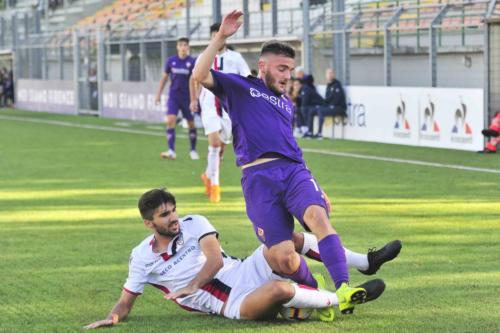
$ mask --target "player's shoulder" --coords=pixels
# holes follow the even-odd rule
[[[240,56],[242,55],[238,52],[234,50],[228,49],[226,49],[225,53],[226,55],[235,56]]]
[[[198,224],[202,224],[209,223],[208,219],[205,216],[193,214],[191,215],[187,215],[178,220],[182,227],[182,225],[191,226],[195,226]]]
[[[174,61],[178,58],[177,55],[171,55],[173,56],[169,56],[167,59],[168,64],[169,63]]]
[[[149,235],[135,247],[133,248],[131,252],[131,256],[135,259],[140,260],[147,257],[152,253],[151,248],[152,244],[154,241],[154,235]]]
[[[215,231],[215,229],[208,219],[204,216],[200,215],[187,215],[180,219],[179,220],[180,227],[183,233],[184,234],[188,234],[193,237],[198,238],[202,234],[211,231]]]
[[[244,59],[241,53],[237,52],[238,51],[230,50],[228,49],[226,52],[226,56],[230,57],[231,59],[240,60],[244,60]]]

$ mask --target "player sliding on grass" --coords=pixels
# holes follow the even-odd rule
[[[310,308],[319,309],[320,319],[332,319],[330,308],[338,303],[338,298],[335,293],[292,284],[274,273],[268,263],[269,251],[262,245],[248,257],[242,260],[226,255],[222,250],[218,240],[218,233],[204,216],[190,215],[180,219],[177,214],[175,197],[170,193],[162,189],[154,189],[142,194],[138,206],[145,225],[154,232],[133,249],[129,263],[129,273],[120,298],[106,318],[87,325],[87,329],[111,326],[126,318],[133,306],[135,300],[143,291],[146,284],[154,286],[165,293],[165,298],[172,300],[186,310],[220,315],[233,319],[259,320],[275,317],[281,307]],[[384,291],[385,285],[382,280],[377,279],[360,286],[367,293],[366,301],[375,299]],[[302,250],[303,245],[298,242],[297,247]]]
[[[340,302],[339,306],[343,313],[352,313],[355,304],[362,303],[367,293],[361,288],[353,288],[348,285],[349,279],[345,253],[340,238],[330,224],[324,194],[304,162],[301,151],[292,135],[294,108],[291,100],[285,96],[285,89],[295,65],[295,50],[285,42],[271,41],[263,45],[258,63],[259,77],[243,76],[218,72],[210,69],[218,50],[225,44],[227,39],[237,31],[241,25],[242,12],[234,10],[225,17],[218,32],[198,59],[192,77],[214,93],[221,101],[232,121],[233,142],[237,165],[241,167],[243,175],[241,181],[246,204],[247,215],[252,222],[257,237],[268,249],[267,258],[272,270],[298,283],[316,287],[317,283],[311,273],[304,259],[295,252],[293,240],[294,215],[306,230],[311,230],[318,240],[317,247],[320,259],[328,270],[337,288],[336,292]],[[390,247],[392,259],[398,254],[401,247],[401,242],[394,242]]]

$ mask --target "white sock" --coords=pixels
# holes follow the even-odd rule
[[[351,267],[355,267],[356,269],[363,270],[367,270],[369,267],[368,259],[367,254],[362,254],[354,252],[346,248],[344,248],[346,257],[347,264]]]
[[[294,284],[292,284],[295,290],[295,294],[292,299],[283,305],[285,307],[308,308],[323,308],[335,305],[338,305],[338,298],[336,294],[325,290],[315,289],[310,287]]]
[[[301,254],[318,261],[321,261],[321,257],[320,259],[318,244],[316,236],[313,234],[304,232],[304,244],[302,249]],[[346,258],[347,264],[351,267],[362,270],[366,270],[369,266],[367,254],[362,254],[354,252],[344,247]]]
[[[219,185],[219,174],[220,158],[219,156],[221,148],[219,147],[214,147],[210,146],[208,147],[208,151],[207,162],[208,160],[207,169],[207,175],[211,181],[211,185]]]
[[[315,235],[310,233],[307,233],[303,232],[302,234],[304,238],[304,242],[303,247],[300,253],[312,259],[319,261],[321,261],[321,257],[320,257],[317,239]]]

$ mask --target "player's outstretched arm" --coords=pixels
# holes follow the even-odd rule
[[[206,88],[211,89],[214,85],[213,77],[210,72],[210,69],[213,63],[218,50],[224,46],[227,38],[228,38],[236,32],[242,23],[240,19],[244,13],[238,10],[234,10],[226,15],[222,21],[220,29],[204,51],[200,56],[193,71],[193,79],[202,84]]]
[[[201,85],[197,82],[191,76],[189,80],[190,100],[190,111],[193,112],[199,112],[198,104],[198,100],[201,90]]]
[[[133,306],[135,299],[138,297],[123,290],[120,298],[113,308],[110,312],[106,319],[100,320],[92,323],[84,327],[86,329],[93,329],[112,326],[120,321],[124,320],[130,312]]]
[[[200,271],[192,281],[187,286],[176,291],[168,294],[164,297],[167,299],[173,299],[185,297],[194,293],[200,288],[212,280],[218,272],[223,266],[223,260],[219,241],[213,233],[204,237],[200,241],[200,247],[202,251],[207,259]]]

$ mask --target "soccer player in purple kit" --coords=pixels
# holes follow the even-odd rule
[[[330,224],[324,193],[306,166],[292,131],[294,108],[292,102],[284,95],[287,83],[295,66],[295,50],[285,42],[271,41],[263,45],[258,63],[259,77],[244,77],[239,75],[217,72],[210,69],[218,49],[226,43],[226,39],[235,33],[241,25],[242,12],[234,10],[225,17],[219,31],[199,58],[193,72],[193,78],[220,98],[232,121],[233,142],[237,165],[242,169],[242,185],[247,214],[252,222],[257,237],[269,250],[269,263],[274,271],[299,283],[315,287],[317,283],[311,273],[304,259],[295,252],[293,240],[294,215],[304,227],[315,235],[320,258],[333,280],[339,300],[339,308],[344,313],[352,313],[355,305],[365,301],[366,289],[349,287],[349,275],[346,263],[346,253],[339,237]],[[389,256],[384,250],[385,261],[393,259],[401,248],[401,242],[396,241],[391,243]],[[369,267],[366,273],[372,275],[375,267]],[[372,261],[374,265],[381,265]]]
[[[159,154],[162,158],[175,160],[176,156],[175,147],[177,115],[180,109],[187,122],[189,130],[190,150],[190,157],[194,160],[198,160],[199,156],[196,150],[197,133],[193,116],[189,107],[190,96],[189,89],[189,80],[195,63],[195,59],[189,55],[189,38],[182,37],[177,40],[177,54],[168,58],[165,64],[164,71],[155,100],[156,104],[160,104],[161,99],[161,95],[166,83],[170,76],[171,82],[167,106],[167,127],[166,132],[167,138],[168,150]]]

